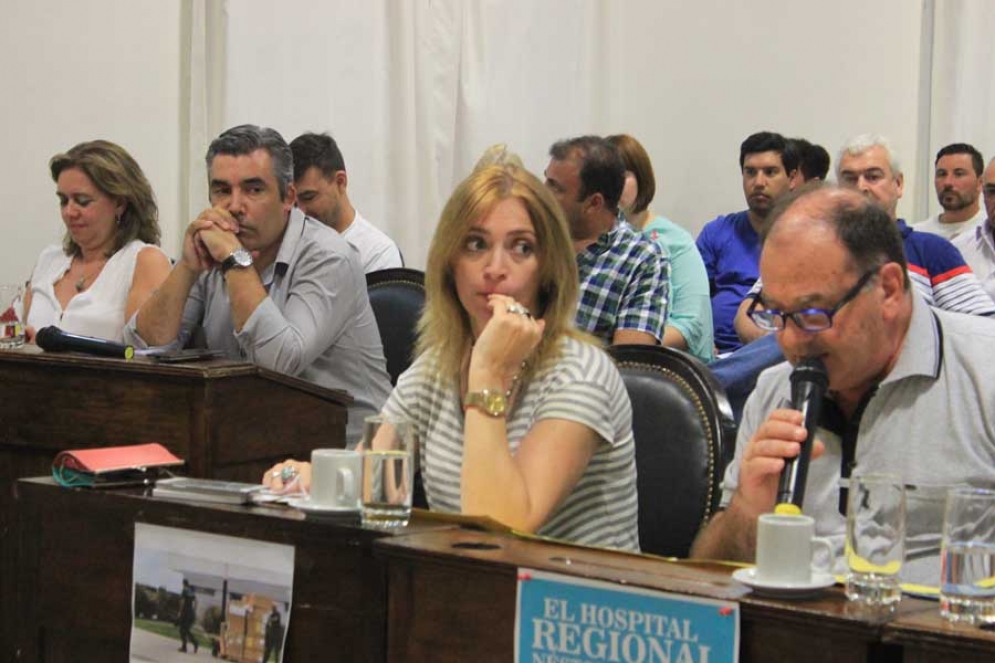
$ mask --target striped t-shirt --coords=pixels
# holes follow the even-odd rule
[[[956,247],[949,240],[927,232],[917,232],[900,219],[897,223],[902,237],[911,281],[924,296],[928,304],[944,310],[977,315],[995,315],[995,304],[983,289],[980,282]]]
[[[638,551],[636,474],[631,406],[625,386],[612,360],[598,347],[567,337],[561,341],[559,357],[538,369],[513,404],[507,423],[510,452],[516,453],[521,440],[536,422],[545,419],[562,419],[580,423],[594,430],[601,440],[578,484],[536,533],[583,544]],[[437,511],[461,512],[461,473],[465,421],[457,386],[440,378],[431,357],[422,354],[400,378],[384,409],[385,416],[413,422],[421,444],[420,466],[430,508]]]

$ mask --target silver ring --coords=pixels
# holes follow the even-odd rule
[[[508,305],[506,310],[510,313],[521,315],[527,317],[531,317],[531,314],[527,308],[517,302],[513,302],[512,304]]]
[[[296,469],[288,465],[283,468],[279,473],[281,480],[286,483],[292,480],[298,473]]]

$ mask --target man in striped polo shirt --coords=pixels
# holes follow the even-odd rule
[[[980,315],[995,315],[995,304],[986,294],[977,278],[960,253],[947,239],[931,233],[915,231],[897,216],[897,204],[903,193],[904,179],[898,160],[887,139],[879,135],[865,134],[854,138],[844,145],[837,160],[837,178],[842,187],[856,190],[880,204],[896,222],[902,237],[912,283],[929,304],[938,308],[957,312]]]

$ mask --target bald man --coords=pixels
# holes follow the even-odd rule
[[[779,476],[786,459],[797,455],[806,436],[801,413],[781,406],[790,395],[789,376],[794,365],[808,357],[820,357],[827,369],[830,383],[806,484],[804,512],[816,519],[816,532],[835,543],[837,571],[842,568],[846,496],[840,482],[854,471],[898,473],[904,483],[919,486],[995,483],[995,424],[987,411],[995,400],[995,321],[933,309],[915,292],[909,278],[899,229],[884,208],[858,192],[825,186],[790,197],[776,210],[762,250],[760,265],[763,287],[751,316],[758,325],[771,329],[788,362],[764,371],[747,403],[738,435],[736,455],[725,474],[721,510],[700,534],[692,550],[692,556],[753,561],[757,516],[774,509]],[[929,504],[910,500],[907,517],[907,559],[923,562],[907,564],[908,579],[936,582],[940,564],[928,556],[938,552],[942,510],[930,509]]]

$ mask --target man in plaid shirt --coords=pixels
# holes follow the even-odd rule
[[[563,208],[576,250],[580,284],[580,296],[576,321],[577,327],[595,335],[606,344],[658,344],[663,337],[669,293],[669,260],[657,243],[647,240],[618,215],[618,203],[624,184],[624,166],[616,148],[602,137],[584,136],[554,143],[550,151],[551,160],[545,172],[546,184]]]

